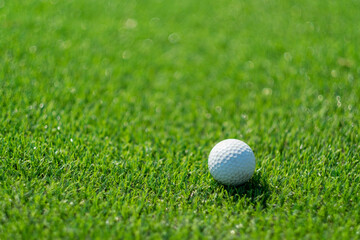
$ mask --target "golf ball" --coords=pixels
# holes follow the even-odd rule
[[[247,144],[242,141],[235,139],[228,139],[220,142],[214,146],[210,153],[208,160],[208,164],[209,170],[214,179],[223,184],[228,185],[239,185],[244,183],[249,180],[252,176],[255,170],[255,157],[251,148]]]

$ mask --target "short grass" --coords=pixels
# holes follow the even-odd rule
[[[192,1],[139,0],[135,1],[97,0],[0,0],[0,239],[45,239],[52,238],[89,239],[126,238],[145,239],[236,239],[240,238],[309,239],[360,239],[360,147],[359,142],[360,106],[360,27],[359,1],[267,0],[241,1],[229,0]],[[214,182],[207,169],[207,156],[215,143],[227,138],[240,138],[252,147],[257,159],[256,173],[251,181],[240,187],[226,187]]]

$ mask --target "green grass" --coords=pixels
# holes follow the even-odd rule
[[[184,1],[140,0],[136,1],[96,0],[0,0],[0,239],[43,239],[56,238],[79,239],[135,238],[194,239],[265,239],[360,239],[360,128],[360,54],[359,1],[321,1],[303,0],[299,1],[261,0]],[[254,151],[257,161],[256,172],[251,181],[240,187],[225,187],[215,182],[207,170],[207,155],[216,143],[227,138],[238,138],[248,143]]]

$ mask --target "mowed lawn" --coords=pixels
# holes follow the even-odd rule
[[[118,0],[0,0],[0,239],[226,239],[360,239],[360,114],[359,110],[360,100],[360,2],[356,0],[342,1],[219,0],[215,1]],[[212,146],[226,138],[242,139],[252,147],[257,160],[255,176],[247,183],[239,187],[226,187],[214,181],[207,168],[207,158]]]

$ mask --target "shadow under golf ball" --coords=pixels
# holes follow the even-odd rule
[[[242,185],[234,186],[223,185],[223,184],[216,182],[216,187],[219,191],[219,189],[224,189],[228,196],[232,196],[232,200],[236,202],[244,198],[245,198],[255,205],[260,204],[263,208],[267,208],[267,201],[271,193],[271,189],[266,181],[260,174],[256,172],[250,180]]]

